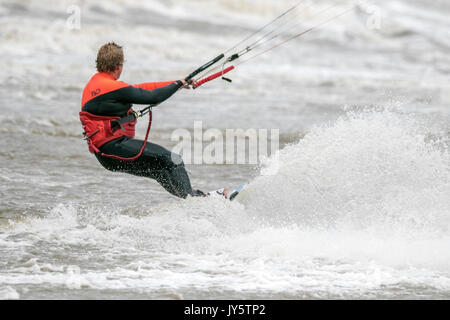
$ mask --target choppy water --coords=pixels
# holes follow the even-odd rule
[[[170,148],[176,144],[169,138],[176,128],[192,129],[195,120],[202,120],[204,128],[280,129],[280,153],[260,165],[188,165],[194,187],[206,190],[245,182],[246,188],[234,203],[215,198],[179,200],[167,194],[155,181],[105,171],[83,143],[78,115],[82,89],[94,71],[95,53],[101,44],[113,40],[125,46],[126,62],[122,80],[132,83],[180,78],[293,5],[296,1],[227,0],[143,1],[1,1],[0,6],[0,81],[1,131],[0,153],[0,298],[5,299],[115,299],[119,298],[152,299],[337,299],[450,298],[450,173],[449,6],[447,1],[378,1],[375,7],[361,3],[352,12],[293,42],[238,67],[231,75],[232,84],[218,80],[198,90],[180,92],[156,110],[150,140]],[[305,2],[301,20],[336,2],[331,13],[339,13],[347,2],[323,1]],[[81,10],[80,30],[66,28],[67,9],[75,3]],[[380,13],[380,28],[370,28],[367,11]],[[141,121],[137,135],[144,136],[145,124]]]

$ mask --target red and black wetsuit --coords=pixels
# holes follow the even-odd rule
[[[135,85],[130,85],[124,82],[115,80],[110,74],[101,72],[94,75],[87,84],[83,92],[82,103],[82,110],[80,117],[85,130],[92,135],[91,139],[90,150],[94,152],[99,162],[108,170],[124,172],[138,176],[149,177],[156,180],[169,192],[178,197],[185,198],[189,195],[198,195],[199,191],[193,190],[181,157],[158,145],[148,142],[140,157],[131,162],[124,161],[104,156],[100,153],[127,158],[130,158],[138,154],[143,144],[142,140],[134,139],[134,128],[135,122],[127,124],[123,130],[111,131],[111,121],[125,116],[132,112],[132,104],[158,104],[172,96],[182,85],[181,81],[146,83]]]

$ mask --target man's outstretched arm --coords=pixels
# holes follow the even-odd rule
[[[152,90],[146,89],[141,87],[131,86],[125,87],[119,90],[118,100],[124,103],[139,104],[157,104],[162,102],[166,100],[172,96],[177,90],[183,86],[183,82],[179,80],[177,81],[169,82],[169,84]],[[151,86],[143,86],[148,88]],[[144,83],[139,86],[145,85]]]

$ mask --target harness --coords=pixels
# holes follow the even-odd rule
[[[83,134],[88,145],[89,151],[94,154],[124,161],[133,161],[140,157],[147,143],[148,138],[152,122],[152,115],[151,106],[138,112],[136,112],[130,108],[126,116],[122,117],[106,116],[99,116],[83,111],[79,112],[80,120],[84,130]],[[135,127],[138,118],[149,112],[149,122],[144,142],[138,154],[135,156],[128,158],[106,154],[100,151],[100,147],[109,142],[124,136],[127,137],[134,138],[135,134]]]

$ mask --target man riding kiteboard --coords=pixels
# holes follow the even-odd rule
[[[89,147],[90,152],[94,153],[101,165],[108,170],[122,172],[138,176],[148,177],[155,180],[171,194],[180,198],[185,198],[189,196],[206,196],[202,191],[193,189],[181,157],[173,153],[161,146],[150,142],[144,145],[144,141],[134,138],[136,119],[132,104],[139,104],[156,105],[166,100],[181,88],[189,88],[189,84],[184,80],[147,83],[132,85],[118,80],[123,69],[124,57],[122,47],[112,42],[104,45],[99,49],[96,62],[97,72],[85,86],[82,97],[80,118]]]

